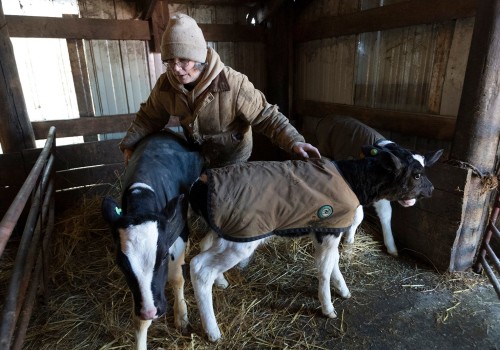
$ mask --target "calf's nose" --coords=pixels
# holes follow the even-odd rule
[[[157,309],[155,308],[146,308],[148,309],[143,308],[140,312],[140,318],[143,320],[151,320],[155,318],[157,313]]]
[[[424,191],[424,197],[431,197],[432,195],[432,191],[433,193],[434,188],[431,184],[427,189],[428,190]]]

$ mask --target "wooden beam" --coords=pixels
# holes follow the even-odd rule
[[[12,44],[10,39],[10,35],[0,0],[0,125],[0,142],[4,153],[12,153],[35,147],[35,139],[25,103],[22,87],[18,72]]]
[[[63,120],[41,121],[32,122],[34,133],[36,139],[45,139],[50,126],[55,126],[57,131],[57,137],[86,136],[108,133],[125,132],[128,128],[135,117],[135,114],[125,114],[121,115],[116,115],[87,118],[80,118]],[[179,122],[177,118],[172,117],[167,126],[171,127],[180,126]]]
[[[455,117],[421,113],[416,113],[370,108],[341,104],[312,101],[297,101],[295,108],[296,112],[302,116],[322,117],[333,114],[347,115],[353,117],[374,128],[397,132],[408,135],[423,137],[431,139],[447,141],[452,139],[455,127]]]
[[[11,15],[5,16],[11,37],[54,38],[108,40],[150,40],[149,22],[138,20],[119,20],[105,19],[83,18],[67,18],[24,16],[16,16]]]
[[[248,6],[250,7],[255,5],[259,1],[255,0],[169,0],[168,2],[171,4],[182,4],[200,6],[198,5],[213,6],[219,5],[240,6]]]
[[[270,17],[283,6],[286,0],[271,0],[267,2],[266,2],[265,6],[264,6],[256,11],[257,17],[257,23],[261,23],[265,21]]]
[[[325,38],[342,36],[346,35],[384,30],[415,25],[435,23],[461,18],[474,16],[478,4],[478,0],[412,0],[375,8],[347,15],[325,17],[310,23],[297,25],[294,30],[294,37],[296,41],[302,42]]]
[[[150,25],[152,38],[150,42],[150,51],[153,52],[160,53],[161,49],[161,39],[169,19],[169,10],[168,5],[166,1],[160,1],[156,6],[150,20],[151,26]]]
[[[76,18],[35,17],[33,16],[6,16],[10,37],[62,38],[97,40],[151,40],[151,35],[148,21]],[[244,41],[251,42],[264,40],[265,28],[259,26],[245,25],[219,24],[199,24],[207,41],[218,41],[233,42]]]
[[[265,28],[260,26],[244,25],[222,24],[201,24],[200,22],[199,26],[202,30],[205,38],[207,41],[224,42],[246,42],[265,41]]]
[[[158,2],[158,0],[149,0],[143,4],[143,8],[141,10],[141,14],[140,12],[139,18],[143,20],[148,20],[151,18],[156,6]]]

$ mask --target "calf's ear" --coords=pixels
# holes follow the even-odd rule
[[[399,175],[403,166],[401,160],[395,155],[391,152],[387,151],[379,151],[378,154],[378,159],[383,168],[395,173],[397,175]]]
[[[187,215],[188,199],[183,193],[177,197],[169,201],[165,210],[165,214],[167,218],[167,222],[172,222],[174,218],[175,218],[179,215],[184,220],[186,219]]]
[[[120,217],[122,213],[122,209],[120,208],[115,200],[109,197],[105,197],[102,202],[101,207],[101,212],[104,219],[107,223],[112,224]]]
[[[442,155],[443,153],[443,149],[441,149],[436,151],[427,153],[424,155],[425,161],[425,166],[428,167],[432,166]]]

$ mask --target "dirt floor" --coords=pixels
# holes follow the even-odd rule
[[[335,296],[334,305],[338,314],[338,319],[328,319],[322,316],[317,297],[317,281],[311,245],[306,239],[288,240],[278,238],[259,249],[246,270],[234,269],[225,274],[231,285],[227,290],[214,289],[215,309],[224,338],[216,344],[209,343],[203,334],[190,282],[186,283],[186,296],[191,324],[188,331],[183,334],[173,328],[173,316],[169,314],[154,322],[149,332],[148,345],[151,349],[498,349],[500,345],[500,301],[485,277],[470,272],[451,274],[438,272],[402,251],[398,259],[386,254],[376,229],[365,221],[349,258],[345,252],[341,258],[341,269],[353,296],[348,301]],[[52,290],[48,304],[37,307],[29,327],[24,349],[130,349],[134,340],[131,319],[131,296],[119,271],[114,264],[112,239],[99,214],[99,205],[91,202],[91,207],[81,209],[59,221],[54,239],[54,264],[51,279]],[[200,238],[194,235],[190,256],[197,251],[196,240]],[[2,258],[4,268],[9,262]]]

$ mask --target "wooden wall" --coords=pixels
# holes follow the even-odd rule
[[[309,2],[298,15],[294,31],[295,47],[294,112],[300,117],[303,132],[307,139],[314,140],[315,126],[319,118],[334,114],[350,115],[375,128],[388,138],[406,147],[422,152],[443,148],[446,152],[440,163],[429,169],[429,176],[435,187],[432,198],[419,201],[415,207],[405,208],[393,203],[393,229],[399,249],[408,251],[433,265],[440,270],[464,270],[471,266],[478,243],[471,244],[465,249],[460,241],[468,207],[474,200],[474,177],[472,171],[443,163],[448,158],[454,137],[478,2],[465,0],[420,1],[334,0],[316,0]],[[480,227],[481,221],[467,224]],[[473,220],[483,221],[479,216]]]
[[[437,147],[449,149],[459,104],[474,21],[475,1],[440,1],[438,6],[432,6],[430,1],[384,1],[382,8],[377,0],[340,0],[330,1],[318,0],[311,2],[298,16],[295,29],[296,48],[295,52],[296,62],[294,98],[295,112],[301,116],[311,116],[316,117],[334,113],[341,113],[358,117],[362,116],[364,122],[375,127],[386,136],[408,147],[422,151]],[[429,119],[435,117],[432,129],[426,125]]]
[[[311,130],[315,118],[335,113],[353,116],[376,128],[389,138],[405,146],[422,151],[443,147],[448,150],[453,136],[477,2],[466,0],[440,0],[385,1],[382,8],[376,0],[316,0],[299,2],[301,11],[294,14],[293,30],[279,37],[292,44],[292,53],[288,55],[289,43],[279,48],[285,62],[281,67],[280,56],[267,54],[273,47],[267,39],[265,28],[246,25],[247,6],[209,5],[194,5],[188,1],[168,5],[166,12],[182,11],[198,19],[211,46],[218,51],[225,63],[247,74],[257,87],[273,96],[285,96],[281,101],[293,103],[292,118],[298,117],[305,135]],[[454,254],[457,233],[463,221],[471,178],[470,171],[440,164],[429,173],[436,187],[435,196],[418,204],[415,208],[395,208],[394,229],[400,248],[406,248],[423,256],[441,270],[449,269],[450,256]],[[82,196],[108,192],[119,187],[119,177],[123,169],[123,160],[117,146],[118,139],[57,147],[57,196],[59,209],[66,207]],[[150,53],[155,37],[146,21],[123,19],[101,19],[95,3],[82,1],[87,4],[86,12],[90,18],[32,18],[7,16],[7,21],[15,36],[59,37],[78,40],[151,40],[145,48],[149,68],[159,66],[158,54]],[[125,131],[134,114],[116,116],[33,123],[36,139],[43,139],[50,125],[56,125],[58,136],[83,136],[90,140],[97,140],[97,135]],[[0,180],[1,209],[6,205],[34,161],[37,150],[29,150],[21,153],[0,157],[0,167],[15,167],[14,176],[1,175]],[[282,15],[277,28],[285,32],[290,25]],[[153,82],[160,70],[155,70],[149,77]],[[129,6],[125,0],[112,2]],[[281,68],[280,72],[269,74],[275,68]]]

